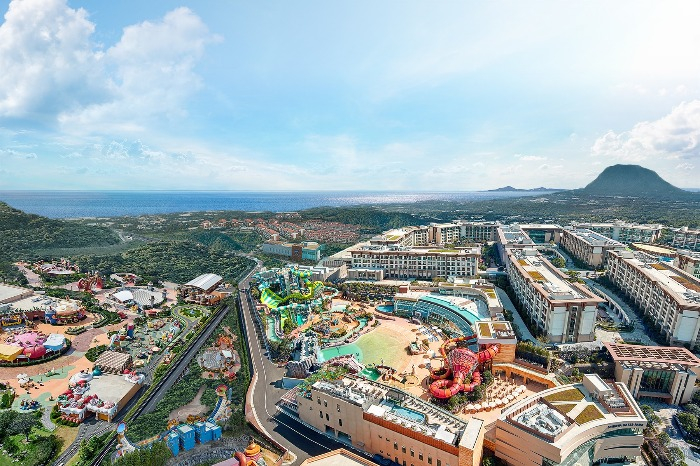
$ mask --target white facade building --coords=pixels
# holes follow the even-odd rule
[[[604,301],[580,284],[570,282],[566,276],[534,248],[524,249],[506,248],[508,258],[507,271],[510,282],[518,300],[526,312],[551,342],[558,343],[581,342],[593,341],[595,336],[594,331],[597,305]]]
[[[687,344],[693,349],[699,345],[700,317],[700,280],[666,262],[662,262],[643,253],[628,251],[610,251],[608,259],[608,278],[634,301],[637,306],[655,323],[671,345]]]

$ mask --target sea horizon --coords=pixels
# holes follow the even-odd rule
[[[423,191],[334,190],[284,191],[156,190],[0,190],[0,201],[22,211],[47,217],[64,219],[150,215],[213,211],[278,212],[298,211],[316,207],[340,207],[397,204],[408,204],[427,201],[465,202],[547,194],[554,191]]]

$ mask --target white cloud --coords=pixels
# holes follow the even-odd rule
[[[37,159],[37,154],[33,152],[29,152],[19,151],[15,149],[0,149],[0,159]]]
[[[144,121],[155,115],[164,115],[168,117],[181,116],[185,114],[182,104],[189,95],[201,86],[200,78],[193,70],[196,63],[203,53],[206,44],[219,38],[210,34],[205,24],[189,9],[181,7],[170,12],[159,22],[146,21],[126,28],[119,43],[107,50],[102,60],[114,70],[111,80],[111,98],[106,102],[97,102],[74,112],[61,113],[59,120],[63,127],[74,128],[98,125],[101,132],[140,131]]]
[[[700,156],[700,100],[686,101],[672,109],[670,113],[657,120],[640,122],[635,125],[631,130],[618,133],[610,131],[596,140],[591,149],[592,155],[632,162],[639,162],[651,158],[692,158]]]
[[[547,157],[541,156],[528,155],[516,154],[516,158],[523,161],[542,161],[547,160]]]
[[[99,51],[90,43],[89,39],[94,30],[94,24],[89,21],[85,10],[68,8],[63,0],[28,0],[11,2],[4,22],[0,27],[0,110],[0,116],[23,117],[46,112],[55,112],[75,107],[96,99],[98,93],[94,83],[101,81],[93,78],[99,71]]]
[[[65,0],[13,0],[10,5],[0,32],[0,118],[24,118],[52,123],[59,122],[63,131],[70,133],[108,133],[112,135],[142,131],[154,116],[182,116],[185,99],[202,84],[193,69],[207,43],[218,38],[211,34],[200,18],[187,8],[178,8],[168,13],[159,21],[146,21],[125,28],[120,41],[105,51],[92,38],[95,27],[85,10],[69,8]]]

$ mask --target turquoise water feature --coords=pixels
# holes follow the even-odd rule
[[[298,326],[299,326],[303,325],[306,321],[304,318],[304,317],[297,313],[296,316],[296,322]]]
[[[266,331],[267,337],[269,341],[279,341],[279,339],[276,334],[275,329],[275,322],[274,318],[270,317],[268,317],[266,321],[267,321],[267,327]]]
[[[376,381],[381,376],[380,372],[376,369],[372,368],[364,368],[360,373],[361,376],[371,380]]]
[[[423,424],[425,422],[426,418],[425,414],[406,408],[399,406],[395,406],[391,409],[391,413],[408,420]]]
[[[426,415],[411,409],[403,407],[394,403],[390,401],[384,401],[381,405],[389,408],[390,413],[402,418],[408,420],[418,423],[424,424],[426,420]]]
[[[377,308],[380,312],[389,313],[393,313],[394,311],[394,306],[392,305],[388,305],[385,304],[377,306]]]
[[[319,362],[323,362],[337,356],[354,354],[358,361],[362,362],[362,351],[358,345],[351,343],[335,347],[329,348],[321,350],[319,356]]]

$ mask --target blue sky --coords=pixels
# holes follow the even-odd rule
[[[20,0],[1,3],[4,15],[0,37],[0,189],[198,189],[269,190],[347,189],[448,191],[489,189],[509,184],[518,187],[581,187],[612,163],[638,163],[658,171],[662,176],[681,187],[700,187],[700,29],[694,24],[700,10],[699,2],[463,2],[256,2],[183,2]]]

